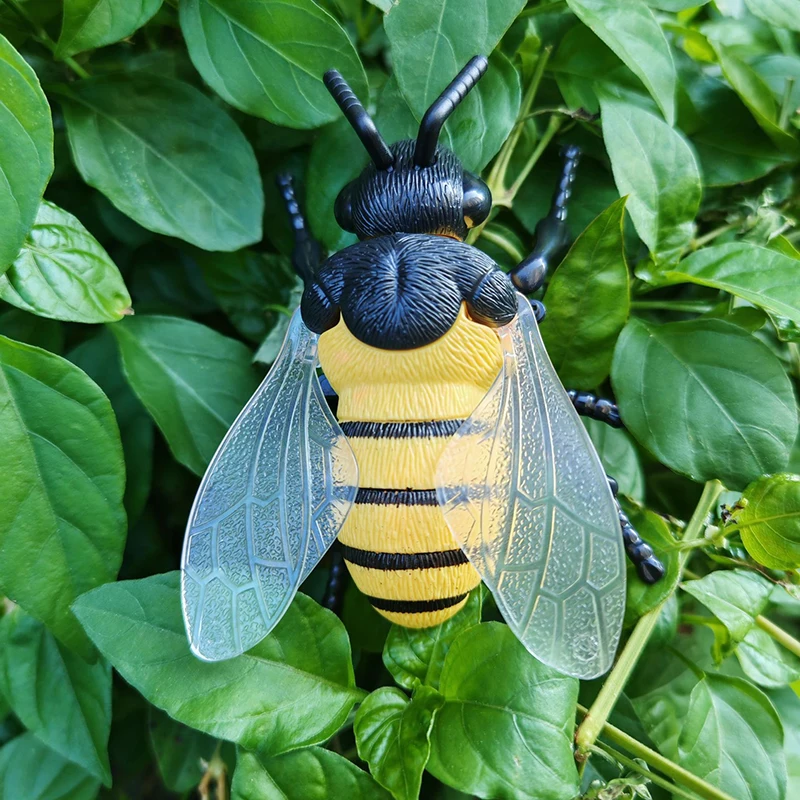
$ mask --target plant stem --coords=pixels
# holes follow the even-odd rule
[[[756,616],[756,623],[758,627],[765,631],[780,644],[786,649],[800,658],[800,641],[799,641],[773,622],[762,615]]]
[[[631,308],[641,310],[660,310],[689,313],[706,313],[714,308],[714,305],[701,301],[679,301],[661,300],[645,301],[635,300],[631,302]]]
[[[657,623],[665,599],[660,605],[643,615],[637,623],[616,663],[576,733],[577,757],[584,763],[592,746],[603,729],[649,638]],[[690,521],[684,531],[683,542],[690,542],[700,537],[709,514],[724,487],[718,480],[707,482]],[[682,569],[688,558],[688,553],[681,553],[679,557]]]
[[[506,238],[489,229],[485,229],[482,233],[483,238],[496,245],[509,255],[513,259],[517,262],[521,262],[525,256]]]
[[[629,758],[613,748],[601,742],[599,742],[591,748],[593,752],[601,752],[610,756],[629,770],[634,771],[648,778],[651,782],[660,787],[665,789],[674,795],[689,800],[697,800],[697,795],[675,784],[668,781],[657,774],[646,769],[640,764],[634,760]]]
[[[33,33],[36,40],[55,55],[57,47],[56,43],[49,35],[46,30],[33,19],[29,15],[25,9],[19,4],[18,0],[3,0],[1,1],[17,14],[26,23]],[[60,59],[77,75],[81,78],[86,78],[90,77],[89,73],[71,57]]]
[[[721,226],[695,239],[690,243],[690,247],[692,250],[696,250],[718,237],[740,226],[742,221],[740,218],[734,221]]]
[[[694,792],[704,800],[736,800],[733,797],[702,779],[648,747],[614,726],[606,723],[602,731],[604,737],[618,745],[636,757],[641,759],[677,783]],[[578,711],[583,714],[589,713],[586,708],[578,704]]]
[[[563,122],[563,118],[559,115],[551,115],[549,122],[545,132],[539,141],[534,151],[509,189],[503,199],[509,207],[512,204],[515,197],[520,188],[550,142],[554,137],[560,128]]]

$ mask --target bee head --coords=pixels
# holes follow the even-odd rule
[[[371,157],[371,162],[360,175],[340,192],[335,205],[335,216],[340,226],[364,239],[396,233],[422,233],[444,235],[463,240],[469,228],[483,222],[490,214],[492,199],[488,186],[477,176],[464,170],[459,159],[448,149],[438,144],[439,135],[446,119],[482,76],[489,64],[484,56],[477,56],[472,59],[428,110],[421,123],[417,139],[398,142],[390,147],[383,140],[374,123],[338,72],[332,70],[325,74],[325,84],[349,120]]]

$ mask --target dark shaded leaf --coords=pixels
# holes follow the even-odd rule
[[[151,705],[149,711],[149,725],[150,739],[164,785],[169,789],[176,792],[187,792],[199,784],[205,771],[202,761],[209,762],[214,752],[217,742],[214,738],[174,720]]]

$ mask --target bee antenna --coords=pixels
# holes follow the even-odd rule
[[[380,134],[374,122],[342,76],[337,70],[331,69],[324,74],[323,81],[326,87],[354,129],[378,169],[387,169],[394,164],[394,156]]]
[[[445,122],[459,104],[485,73],[488,66],[488,59],[482,55],[476,55],[469,61],[426,112],[421,123],[415,148],[414,161],[417,166],[424,167],[432,165],[435,161],[435,152],[441,130]]]

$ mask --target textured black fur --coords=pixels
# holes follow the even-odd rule
[[[431,343],[446,333],[455,324],[463,300],[474,319],[490,326],[508,324],[516,314],[516,295],[510,280],[486,254],[464,243],[444,237],[418,234],[393,234],[360,242],[333,255],[322,265],[313,283],[307,284],[301,305],[304,322],[309,329],[320,334],[336,325],[341,313],[351,333],[366,344],[388,350],[411,349]]]

